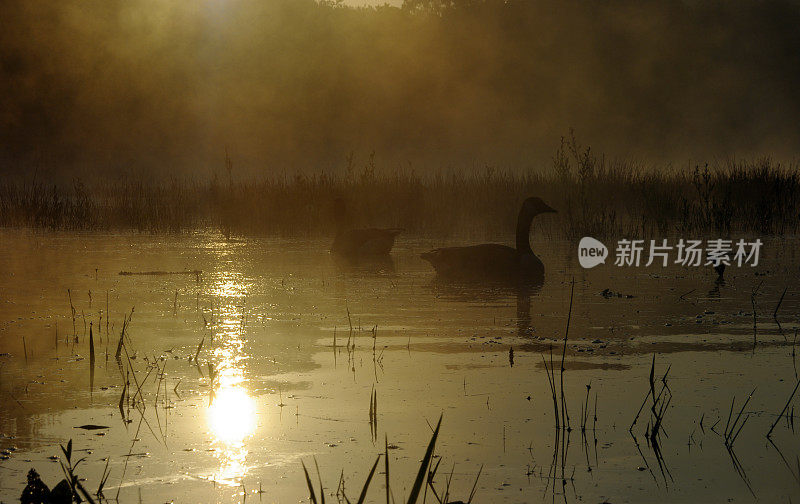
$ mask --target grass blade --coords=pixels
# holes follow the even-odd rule
[[[471,504],[472,501],[476,492],[478,481],[480,477],[483,468],[483,464],[482,464],[478,472],[473,486],[468,499],[467,504]]]
[[[304,462],[301,461],[303,468],[310,495],[310,499],[312,504],[317,504],[317,500],[310,477]]]
[[[390,504],[390,474],[389,467],[388,444],[388,435],[385,434],[385,476],[386,496],[386,500],[387,504]]]
[[[365,482],[358,500],[356,504],[363,504],[365,501],[368,488],[377,466],[380,459],[380,455],[379,454]]]
[[[314,456],[314,460],[318,476],[320,487],[320,496],[321,504],[325,504],[324,489],[322,482],[321,475],[318,464],[315,457]]]
[[[419,495],[421,489],[424,482],[428,466],[432,458],[436,440],[437,439],[442,419],[441,415],[428,446],[409,496],[407,503],[410,504],[415,504]]]

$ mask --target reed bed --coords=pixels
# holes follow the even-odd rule
[[[780,235],[797,232],[800,221],[800,174],[795,165],[784,165],[770,159],[723,161],[711,165],[661,168],[623,160],[610,161],[579,145],[575,138],[564,138],[547,170],[504,172],[487,167],[422,175],[409,169],[379,171],[372,161],[360,168],[349,164],[341,174],[319,173],[240,180],[215,176],[209,181],[173,179],[165,183],[129,179],[56,186],[21,180],[0,181],[0,226],[71,230],[128,231],[155,233],[175,233],[211,230],[234,236],[322,237],[331,234],[334,198],[345,198],[353,226],[401,226],[409,235],[446,237],[456,235],[489,238],[506,238],[513,229],[519,204],[526,196],[539,195],[560,213],[535,221],[535,232],[557,237],[652,236],[743,233]]]

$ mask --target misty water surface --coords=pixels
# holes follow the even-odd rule
[[[443,414],[438,485],[452,472],[451,496],[465,500],[482,465],[475,502],[669,502],[783,500],[798,494],[797,437],[786,420],[780,421],[769,443],[765,437],[796,383],[794,348],[797,309],[795,241],[768,241],[759,268],[728,271],[723,285],[705,268],[580,269],[570,242],[532,243],[548,268],[543,286],[532,290],[479,289],[438,284],[418,254],[442,242],[400,239],[391,260],[356,267],[334,262],[324,241],[228,240],[212,234],[169,236],[66,234],[4,230],[0,238],[0,372],[0,500],[18,500],[28,469],[34,466],[51,487],[63,476],[54,457],[68,438],[86,459],[77,471],[94,490],[108,458],[111,473],[104,494],[128,502],[242,502],[246,491],[249,502],[297,502],[308,497],[300,460],[311,468],[316,457],[330,501],[343,472],[348,498],[356,497],[376,455],[389,443],[392,494],[399,500],[406,496],[436,420]],[[667,371],[673,398],[665,414],[659,461],[644,437],[647,421],[644,415],[630,435],[628,430],[649,388],[648,379],[654,352],[657,380]],[[553,406],[542,357],[559,362],[573,276],[576,286],[565,364],[564,385],[573,429],[565,445],[554,429]],[[730,454],[722,439],[734,396],[737,409],[755,387],[755,393],[742,414],[748,419]],[[144,413],[126,404],[119,408],[125,373],[134,370],[143,393]],[[114,358],[124,316],[132,314],[121,369]],[[578,427],[589,384],[590,414],[585,438]],[[119,272],[180,271],[201,270],[203,274],[123,275]],[[376,501],[383,499],[383,475],[373,481],[369,496]],[[377,395],[377,426],[369,424],[369,405],[373,388]],[[90,373],[89,330],[95,343],[95,370]],[[752,303],[758,312],[754,349]],[[109,427],[98,430],[75,429],[88,423]],[[786,286],[777,321],[772,314]]]

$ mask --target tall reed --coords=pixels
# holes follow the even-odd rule
[[[527,196],[538,195],[560,212],[536,222],[536,231],[560,237],[701,234],[783,234],[797,231],[800,226],[800,174],[795,166],[785,166],[770,159],[728,161],[682,169],[651,167],[625,160],[609,160],[571,138],[564,138],[550,168],[506,173],[492,169],[417,174],[412,170],[377,169],[373,163],[338,175],[324,172],[221,182],[216,178],[209,181],[172,179],[165,182],[129,179],[51,187],[38,182],[8,180],[0,182],[0,226],[69,230],[125,231],[167,233],[215,230],[227,235],[264,235],[286,237],[328,236],[333,223],[333,199],[345,198],[353,226],[379,225],[401,227],[412,235],[444,237],[469,234],[486,238],[506,238],[513,229],[519,203]]]

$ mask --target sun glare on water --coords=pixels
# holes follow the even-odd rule
[[[219,250],[221,271],[212,273],[210,292],[214,297],[212,320],[213,338],[211,364],[213,368],[211,380],[212,392],[206,414],[206,422],[213,439],[214,453],[219,462],[219,467],[213,476],[215,481],[232,486],[238,485],[247,473],[248,440],[254,433],[258,424],[258,415],[255,399],[249,394],[247,385],[248,381],[246,367],[250,357],[247,350],[247,335],[245,321],[245,304],[250,284],[232,264],[225,260],[227,251],[224,247]]]
[[[209,425],[216,439],[226,444],[235,445],[243,442],[255,429],[255,409],[253,400],[244,389],[236,387],[220,388],[216,391],[214,400],[208,410]]]

